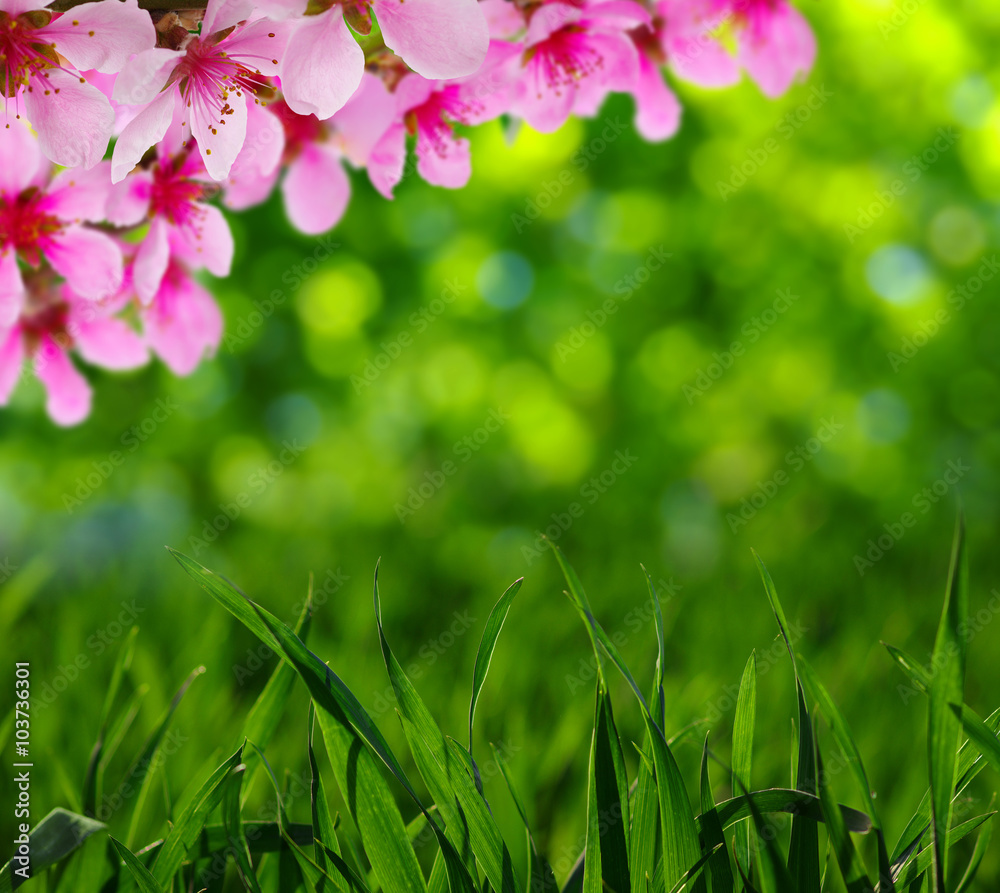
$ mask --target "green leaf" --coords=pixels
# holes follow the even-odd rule
[[[914,850],[916,845],[929,828],[931,809],[929,788],[921,801],[917,810],[905,827],[893,853],[892,858],[894,869],[901,861],[904,853]],[[971,741],[965,741],[959,751],[957,770],[959,780],[956,784],[953,800],[953,805],[971,782],[988,764]],[[994,733],[1000,732],[1000,707],[985,720],[986,726]]]
[[[474,667],[473,684],[469,715],[469,752],[472,753],[473,747],[472,737],[474,716],[477,702],[488,672],[495,646],[514,597],[522,586],[523,577],[513,583],[503,594],[492,609],[483,632]]]
[[[702,817],[700,833],[702,846],[707,850],[711,850],[713,854],[708,863],[708,873],[711,879],[713,893],[733,893],[734,885],[729,856],[722,827],[715,806],[709,772],[709,764],[708,733],[706,733],[700,768],[700,794]]]
[[[280,660],[248,714],[238,740],[234,742],[234,746],[243,740],[252,741],[260,750],[265,752],[282,719],[297,675],[295,669],[286,661]],[[246,771],[242,791],[242,798],[245,803],[261,766],[261,758],[255,749],[245,754]],[[310,629],[313,606],[310,578],[310,588],[293,632],[305,643]]]
[[[620,752],[620,742],[614,723],[610,699],[606,692],[598,685],[595,712],[595,723],[592,741],[589,779],[587,840],[583,888],[586,893],[600,893],[605,888],[616,893],[628,893],[631,889],[628,861],[628,846],[626,828],[629,812],[627,787]]]
[[[965,873],[956,888],[954,893],[965,893],[970,889],[988,848],[992,833],[993,823],[987,819],[977,838],[976,844]]]
[[[807,816],[815,821],[824,821],[824,815],[819,797],[801,791],[781,788],[774,788],[750,792],[756,807],[763,814],[780,812]],[[747,796],[741,795],[717,804],[713,811],[724,829],[752,815]],[[867,834],[872,828],[870,818],[863,812],[841,805],[840,812],[847,829],[854,833]],[[708,814],[704,812],[694,820],[701,834]]]
[[[848,893],[868,893],[872,888],[863,863],[848,832],[842,813],[835,801],[827,785],[820,751],[817,741],[816,760],[818,784],[820,799],[830,845],[833,850]]]
[[[657,640],[657,658],[655,678],[655,695],[652,701],[655,707],[658,703],[659,709],[654,709],[654,717],[661,728],[665,728],[665,701],[663,684],[665,660],[665,642],[663,618],[658,593],[652,579],[644,566],[641,566],[646,579],[651,600],[654,606],[654,617]]]
[[[967,705],[953,703],[948,705],[965,730],[971,742],[979,751],[985,759],[996,771],[1000,772],[1000,741],[997,736],[983,720]]]
[[[188,797],[152,866],[152,875],[160,885],[168,885],[180,867],[188,850],[197,840],[211,813],[220,803],[223,792],[223,785],[233,770],[241,761],[243,748],[241,746],[237,751],[213,771]]]
[[[227,581],[180,553],[170,550],[175,558],[196,581],[250,630],[291,664],[305,683],[319,709],[317,716],[337,780],[367,849],[378,881],[385,889],[425,893],[426,886],[398,808],[371,755],[372,751],[381,759],[416,803],[422,805],[383,736],[355,696],[332,670],[306,648],[290,629]]]
[[[754,731],[756,712],[756,663],[755,652],[751,652],[742,676],[735,710],[732,749],[732,772],[741,790],[750,790]],[[744,827],[735,829],[735,845],[736,855],[741,864],[750,865],[751,825],[748,821]]]
[[[770,833],[762,814],[753,797],[737,776],[733,773],[734,784],[747,796],[747,804],[751,814],[758,844],[758,873],[760,878],[762,893],[798,893],[786,866],[784,858],[777,845],[774,834]],[[762,844],[763,853],[759,854]]]
[[[61,808],[56,808],[46,815],[28,834],[31,859],[30,867],[32,876],[36,876],[49,866],[56,863],[71,853],[93,834],[106,828],[104,824],[92,818],[76,814]],[[22,885],[25,879],[13,871],[21,865],[15,865],[13,859],[0,868],[0,893],[9,893]]]
[[[163,742],[173,717],[180,703],[193,681],[205,672],[205,666],[200,666],[193,670],[178,690],[152,733],[126,773],[119,789],[129,785],[137,776],[141,777],[126,839],[129,849],[135,846],[139,825],[152,780],[156,773],[151,768],[156,766],[156,756]]]
[[[930,683],[928,719],[928,751],[931,797],[931,829],[934,859],[932,876],[934,893],[946,893],[947,860],[948,852],[947,838],[952,814],[952,793],[956,778],[957,752],[960,746],[961,724],[948,705],[963,703],[965,667],[965,641],[959,630],[968,613],[967,570],[965,547],[964,519],[960,516],[957,523],[945,600],[935,642],[931,663],[936,669]]]
[[[251,859],[241,816],[242,789],[246,775],[246,765],[242,764],[235,767],[224,789],[222,813],[228,840],[228,849],[232,856],[244,886],[251,893],[262,893]]]
[[[330,812],[329,804],[315,755],[313,740],[315,713],[315,705],[310,701],[308,716],[308,726],[307,749],[311,775],[310,796],[313,833],[315,840],[315,860],[320,869],[325,870],[327,861],[325,850],[329,850],[339,855],[339,844],[335,829],[335,823]],[[334,874],[334,889],[347,893],[349,884]]]
[[[105,743],[114,703],[117,697],[124,676],[131,664],[138,627],[133,626],[127,635],[119,651],[105,697],[99,721],[98,736],[89,759],[83,786],[83,812],[89,816],[95,816],[98,802],[100,801],[100,767],[102,763]]]
[[[931,676],[922,665],[901,649],[883,642],[884,646],[897,665],[900,667],[920,693],[926,693],[930,690]]]
[[[133,877],[141,893],[164,893],[163,888],[149,871],[129,849],[122,843],[114,838],[109,836],[110,841]]]
[[[819,830],[817,821],[805,815],[795,814],[791,824],[788,865],[789,872],[799,893],[821,893],[821,869],[819,853]],[[815,737],[813,721],[807,706],[802,685],[797,678],[796,689],[798,712],[797,741],[795,776],[796,789],[812,795],[816,795]]]
[[[932,867],[935,856],[933,843],[923,848],[904,864],[894,878],[898,889],[904,889],[911,884]],[[947,838],[949,849],[991,819],[997,812],[991,812],[953,826],[949,830]]]

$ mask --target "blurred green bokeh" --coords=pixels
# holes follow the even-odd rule
[[[599,116],[548,137],[491,124],[473,133],[473,182],[454,194],[407,177],[389,204],[357,174],[349,213],[331,236],[308,240],[291,231],[278,200],[232,220],[239,248],[232,278],[213,284],[228,325],[218,356],[181,381],[157,365],[132,375],[95,376],[95,413],[78,429],[58,431],[44,418],[39,387],[25,383],[0,419],[0,557],[13,571],[0,587],[0,627],[9,660],[32,660],[34,682],[66,689],[34,722],[36,810],[75,804],[121,630],[121,602],[134,603],[141,629],[132,678],[151,687],[123,753],[130,757],[191,668],[206,665],[175,718],[183,742],[164,769],[175,794],[215,748],[227,745],[274,663],[182,573],[161,546],[168,543],[227,576],[277,613],[290,617],[312,574],[325,597],[311,640],[399,743],[371,611],[371,578],[379,556],[386,633],[402,663],[419,667],[419,688],[451,734],[462,736],[478,637],[492,603],[515,577],[526,576],[497,650],[476,721],[481,738],[503,742],[558,874],[581,846],[592,693],[586,638],[538,536],[547,529],[577,568],[598,614],[646,685],[656,646],[640,563],[668,586],[667,725],[676,728],[708,716],[719,756],[727,758],[735,685],[752,648],[763,670],[754,786],[787,784],[793,681],[749,553],[752,545],[767,562],[807,654],[850,719],[868,766],[892,845],[926,787],[925,706],[891,665],[880,638],[928,659],[944,587],[950,537],[960,501],[969,519],[972,581],[968,702],[983,714],[999,705],[1000,627],[988,605],[1000,578],[996,538],[1000,489],[1000,279],[982,280],[1000,249],[1000,7],[992,0],[803,3],[819,34],[820,58],[810,80],[770,103],[750,83],[718,94],[677,85],[686,111],[678,138],[646,145],[630,130],[631,100],[617,96]],[[305,766],[305,695],[299,690],[270,762],[297,775]],[[617,693],[619,728],[637,737],[641,726],[624,689]],[[501,821],[515,828],[513,810],[496,780],[486,782]],[[994,847],[976,889],[996,890],[1000,866]],[[986,772],[970,809],[985,812],[996,779]],[[692,780],[699,753],[690,744],[678,756]],[[837,795],[856,806],[848,780],[834,778]],[[64,670],[80,654],[90,664],[74,679]],[[308,798],[296,799],[292,815],[308,815]]]

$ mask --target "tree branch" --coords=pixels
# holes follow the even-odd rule
[[[176,10],[203,9],[207,6],[207,0],[138,0],[139,7],[149,11],[159,11],[163,12]],[[87,2],[93,2],[93,0],[56,0],[45,7],[55,12],[63,12]]]

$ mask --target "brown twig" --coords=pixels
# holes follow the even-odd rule
[[[208,0],[138,0],[139,7],[151,11],[166,11],[192,9],[205,9]],[[56,0],[45,7],[56,12],[63,12],[87,2],[92,2],[92,0]]]

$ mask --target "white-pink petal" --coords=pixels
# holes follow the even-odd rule
[[[779,0],[772,10],[760,14],[768,16],[761,24],[760,33],[754,28],[747,27],[740,36],[739,60],[766,96],[776,98],[786,92],[798,75],[807,73],[813,65],[816,54],[816,39],[809,24],[800,12],[783,0]]]
[[[24,359],[24,349],[23,334],[19,325],[7,330],[0,329],[0,405],[6,405],[20,377]]]
[[[416,72],[430,79],[445,79],[463,77],[475,73],[484,62],[489,44],[489,26],[477,0],[373,0],[372,5],[386,44]]]
[[[45,387],[47,394],[46,410],[53,421],[62,426],[72,426],[80,423],[90,414],[92,391],[87,381],[74,366],[67,355],[49,336],[45,336],[39,346],[34,365],[36,374]]]
[[[132,277],[134,288],[143,304],[147,304],[151,302],[159,289],[168,266],[170,255],[170,248],[168,236],[169,225],[164,218],[158,216],[152,221],[145,237],[139,245],[132,263]]]
[[[281,61],[280,76],[284,98],[289,107],[298,114],[307,115],[312,114],[321,120],[327,119],[344,106],[360,85],[365,65],[364,54],[344,22],[340,8],[335,6],[326,12],[301,19],[290,36],[285,54]]]
[[[633,92],[636,104],[635,126],[638,132],[646,140],[651,142],[662,141],[674,135],[679,127],[681,114],[680,104],[672,91],[667,87],[661,69],[643,54],[640,59],[639,77]]]
[[[76,321],[74,336],[75,347],[82,357],[89,363],[113,370],[125,370],[137,368],[145,364],[149,358],[148,349],[142,337],[123,320],[113,317]]]
[[[94,300],[102,299],[116,292],[121,286],[123,261],[121,251],[115,241],[103,232],[73,225],[52,237],[46,247],[45,254],[54,269],[67,280],[71,289],[82,297]]]
[[[44,201],[45,210],[64,220],[82,220],[90,222],[98,222],[106,219],[108,201],[113,188],[110,179],[110,164],[103,161],[90,170],[77,169],[63,170],[56,175],[48,189]]]
[[[8,249],[0,252],[0,332],[6,331],[17,321],[24,304],[24,287],[14,250]]]
[[[32,90],[23,93],[27,114],[38,134],[39,144],[43,154],[55,163],[68,167],[93,168],[103,157],[114,126],[114,113],[106,96],[96,88],[59,69],[50,69],[40,85],[36,80]]]
[[[193,105],[189,110],[191,114],[190,124],[192,133],[197,141],[202,159],[209,177],[217,181],[225,180],[229,175],[231,169],[243,146],[246,137],[247,119],[246,98],[230,92],[228,102],[231,112],[222,119],[210,116],[218,113],[207,109],[202,105]]]
[[[123,130],[116,143],[112,154],[111,167],[111,179],[113,183],[119,183],[135,168],[147,150],[163,138],[172,120],[176,96],[176,90],[172,88],[160,94],[135,117]]]
[[[91,69],[107,73],[120,71],[131,55],[155,47],[156,33],[149,13],[139,8],[137,0],[99,0],[74,7],[72,13],[61,16],[38,31],[48,42],[79,71]]]
[[[324,145],[308,145],[289,166],[281,187],[286,211],[293,226],[301,232],[310,235],[320,234],[330,229],[341,219],[350,198],[350,182],[335,151]]]
[[[171,244],[174,252],[195,267],[204,267],[215,276],[222,277],[228,276],[230,272],[234,253],[234,242],[230,228],[221,211],[213,205],[199,205],[200,219],[196,226],[175,227],[172,231]]]
[[[6,195],[12,198],[28,187],[39,168],[41,157],[37,139],[20,120],[14,119],[6,121],[9,126],[0,128],[0,195]]]
[[[164,278],[163,285],[152,306],[143,312],[144,329],[147,341],[155,353],[160,356],[169,368],[178,375],[186,375],[193,371],[205,356],[213,353],[222,336],[223,322],[220,311],[209,293],[178,267],[173,267]]]

